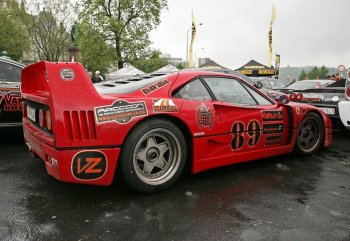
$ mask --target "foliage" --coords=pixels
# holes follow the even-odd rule
[[[303,70],[304,70],[305,74],[313,69],[316,66],[311,66],[295,67],[287,66],[285,67],[281,67],[280,70],[279,75],[279,79],[287,83],[289,83],[295,80],[299,79],[299,77]],[[328,74],[326,76],[337,72],[337,69],[332,67],[324,67],[325,70],[324,71],[328,70]],[[303,75],[305,76],[300,79],[304,79],[306,75]]]
[[[307,75],[305,70],[302,70],[302,71],[299,76],[299,80],[303,80],[306,79],[306,75]]]
[[[70,36],[67,30],[68,27],[71,23],[72,18],[69,10],[70,6],[70,0],[58,0],[46,1],[44,0],[39,2],[35,1],[32,1],[32,5],[37,5],[35,9],[44,9],[37,13],[34,12],[32,18],[27,24],[27,26],[31,34],[32,40],[35,47],[35,50],[40,60],[57,61],[63,61],[68,59],[68,55],[67,50],[71,44]]]
[[[100,32],[103,39],[113,51],[119,68],[122,68],[124,62],[131,62],[136,59],[147,59],[153,52],[150,47],[149,32],[160,23],[160,11],[167,6],[167,0],[84,0],[80,0],[80,9],[81,11],[80,18],[89,23],[93,29]]]
[[[83,65],[87,67],[87,69],[93,71],[98,70],[103,73],[105,73],[112,62],[116,59],[114,51],[106,44],[101,33],[92,28],[87,21],[83,21],[78,25],[77,32],[77,43],[81,50],[82,56],[82,61]]]
[[[183,63],[178,63],[176,66],[176,68],[180,70],[180,69],[184,69]]]
[[[155,71],[169,64],[169,62],[167,59],[161,58],[147,58],[149,59],[144,59],[136,60],[130,63],[133,65],[133,66],[141,70],[146,73],[154,72]]]
[[[316,78],[325,79],[327,76],[329,71],[328,70],[325,66],[323,66],[320,68],[319,68],[316,66],[311,69],[311,70],[307,72],[304,69],[299,76],[299,80],[308,79],[318,79]]]
[[[17,2],[13,0],[14,1],[7,1],[7,6],[0,9],[0,30],[1,34],[0,43],[0,51],[6,51],[9,57],[17,61],[22,59],[24,53],[30,49],[30,41],[26,34],[27,33],[22,24],[26,21],[25,17],[26,17],[25,9],[20,8]]]

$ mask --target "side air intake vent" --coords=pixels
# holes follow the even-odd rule
[[[69,140],[87,140],[96,139],[96,133],[94,116],[92,111],[65,111],[64,114],[64,122],[66,133],[66,138]]]

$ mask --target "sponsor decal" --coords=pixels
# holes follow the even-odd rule
[[[148,95],[153,92],[171,83],[166,79],[162,79],[164,80],[161,80],[142,89],[140,90],[142,91],[144,95]]]
[[[72,69],[68,68],[63,68],[62,70],[61,68],[60,75],[61,79],[65,80],[66,81],[70,81],[74,79],[75,75],[74,71]]]
[[[233,151],[241,149],[244,145],[248,145],[250,148],[256,146],[258,143],[260,139],[261,133],[261,127],[260,123],[256,120],[252,120],[247,124],[246,129],[244,123],[240,121],[235,122],[232,127],[232,132],[231,147]],[[247,133],[246,135],[243,133]]]
[[[152,100],[155,102],[153,106],[153,111],[156,112],[178,112],[178,107],[174,104],[173,100],[169,99],[160,99],[158,100]]]
[[[233,150],[237,150],[241,149],[244,143],[244,123],[239,121],[233,124],[232,129],[233,136],[231,142],[231,147]]]
[[[283,131],[283,123],[278,123],[280,124],[263,124],[263,134],[267,134],[282,133]]]
[[[253,147],[257,144],[260,138],[260,136],[261,128],[259,122],[256,120],[251,120],[248,124],[247,128],[248,132],[248,140],[247,142],[248,146]]]
[[[17,95],[7,94],[0,94],[0,105],[3,105],[3,110],[7,112],[20,111],[22,111],[22,100],[21,96]]]
[[[194,137],[200,136],[204,136],[205,134],[205,132],[196,132],[195,134],[194,132]]]
[[[311,93],[312,94],[303,94],[303,96],[302,100],[307,102],[322,101],[324,100],[324,95],[315,94]]]
[[[1,82],[0,85],[0,94],[6,94],[12,92],[20,92],[21,90],[21,84],[19,83],[13,83],[5,82]]]
[[[83,151],[78,153],[73,157],[71,165],[72,173],[75,178],[82,180],[92,180],[100,178],[106,173],[107,167],[107,159],[105,155],[101,152],[97,151]]]
[[[147,115],[147,109],[144,101],[136,102],[129,102],[125,100],[117,100],[119,101],[115,101],[112,105],[108,106],[95,107],[95,109],[96,119],[98,124],[102,123],[111,122],[116,122],[120,124],[125,124],[130,122],[133,118]]]
[[[296,107],[296,111],[297,115],[300,115],[305,113],[305,108],[303,107]]]
[[[262,113],[263,117],[263,121],[271,121],[284,120],[284,118],[283,111],[263,111]]]
[[[197,107],[196,112],[196,117],[197,127],[198,125],[199,129],[203,129],[205,128],[210,130],[213,128],[214,122],[214,116],[213,111],[209,108],[203,103],[201,105]]]
[[[269,146],[278,145],[282,144],[282,135],[278,135],[276,136],[270,136],[266,137],[265,142],[265,146]]]

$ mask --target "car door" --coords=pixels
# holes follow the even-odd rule
[[[216,102],[200,78],[195,78],[179,89],[173,96],[173,98],[178,98],[182,99],[181,112],[182,117],[187,123],[191,128],[192,134],[193,138],[194,137],[212,136],[209,138],[217,138],[221,134],[227,133],[226,122],[223,122],[219,112],[214,106]]]
[[[230,143],[231,151],[235,153],[260,150],[263,151],[267,148],[283,145],[287,143],[288,119],[283,106],[278,106],[273,102],[254,89],[235,78],[219,77],[203,77],[204,82],[207,84],[212,93],[215,97],[216,101],[214,105],[214,109],[218,110],[222,119],[227,125],[227,132],[230,139]]]

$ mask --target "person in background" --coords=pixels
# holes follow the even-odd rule
[[[96,81],[95,83],[99,83],[99,82],[103,81],[103,77],[101,76],[100,71],[96,70],[98,71],[95,71],[95,75]]]
[[[335,81],[337,81],[341,80],[341,77],[339,73],[336,73],[335,76]]]
[[[93,83],[97,83],[97,80],[95,75],[92,71],[88,71],[88,74],[92,82]]]

